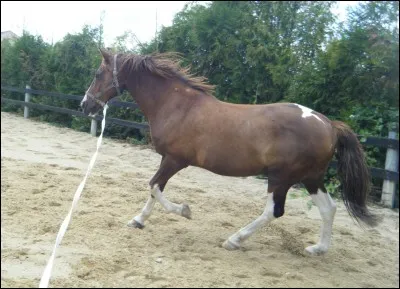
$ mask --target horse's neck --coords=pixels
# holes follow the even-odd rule
[[[152,76],[139,76],[128,88],[129,92],[136,101],[139,107],[147,119],[152,123],[161,118],[165,119],[170,114],[177,114],[176,107],[179,106],[181,110],[185,110],[185,107],[188,103],[188,99],[178,91],[183,90],[182,86],[167,80]]]

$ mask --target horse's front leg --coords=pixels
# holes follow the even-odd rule
[[[155,197],[155,198],[164,208],[168,213],[174,213],[178,215],[180,215],[186,218],[191,219],[191,211],[188,205],[186,204],[178,204],[171,202],[165,198],[165,197],[161,191],[159,186],[156,182],[151,190],[151,195]]]
[[[144,223],[150,216],[154,207],[156,200],[154,196],[150,195],[150,196],[140,214],[136,216],[130,221],[128,222],[128,226],[136,228],[143,229],[144,227]]]
[[[188,166],[181,162],[175,160],[168,156],[163,157],[159,168],[157,172],[153,177],[150,182],[150,196],[144,207],[139,215],[135,216],[132,220],[128,222],[128,226],[142,229],[144,227],[144,223],[150,216],[154,207],[156,201],[158,201],[164,208],[167,212],[174,213],[180,215],[189,219],[191,218],[191,212],[189,206],[185,204],[176,204],[166,199],[162,192],[166,184],[171,177],[179,171]]]

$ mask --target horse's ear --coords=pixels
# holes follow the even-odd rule
[[[99,49],[100,53],[102,54],[103,58],[104,59],[106,64],[110,64],[111,62],[111,57],[112,57],[110,53],[104,49],[100,48]]]

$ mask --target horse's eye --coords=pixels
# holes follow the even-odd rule
[[[98,71],[98,73],[97,71],[95,75],[96,79],[99,79],[101,75],[101,72]]]

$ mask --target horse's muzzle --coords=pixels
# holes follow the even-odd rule
[[[87,115],[89,114],[89,112],[87,108],[88,108],[87,96],[85,94],[85,96],[82,101],[81,100],[80,107],[81,107],[84,114]]]
[[[80,105],[84,114],[87,115],[94,115],[101,109],[101,105],[92,100],[85,95],[85,96],[81,102]]]

